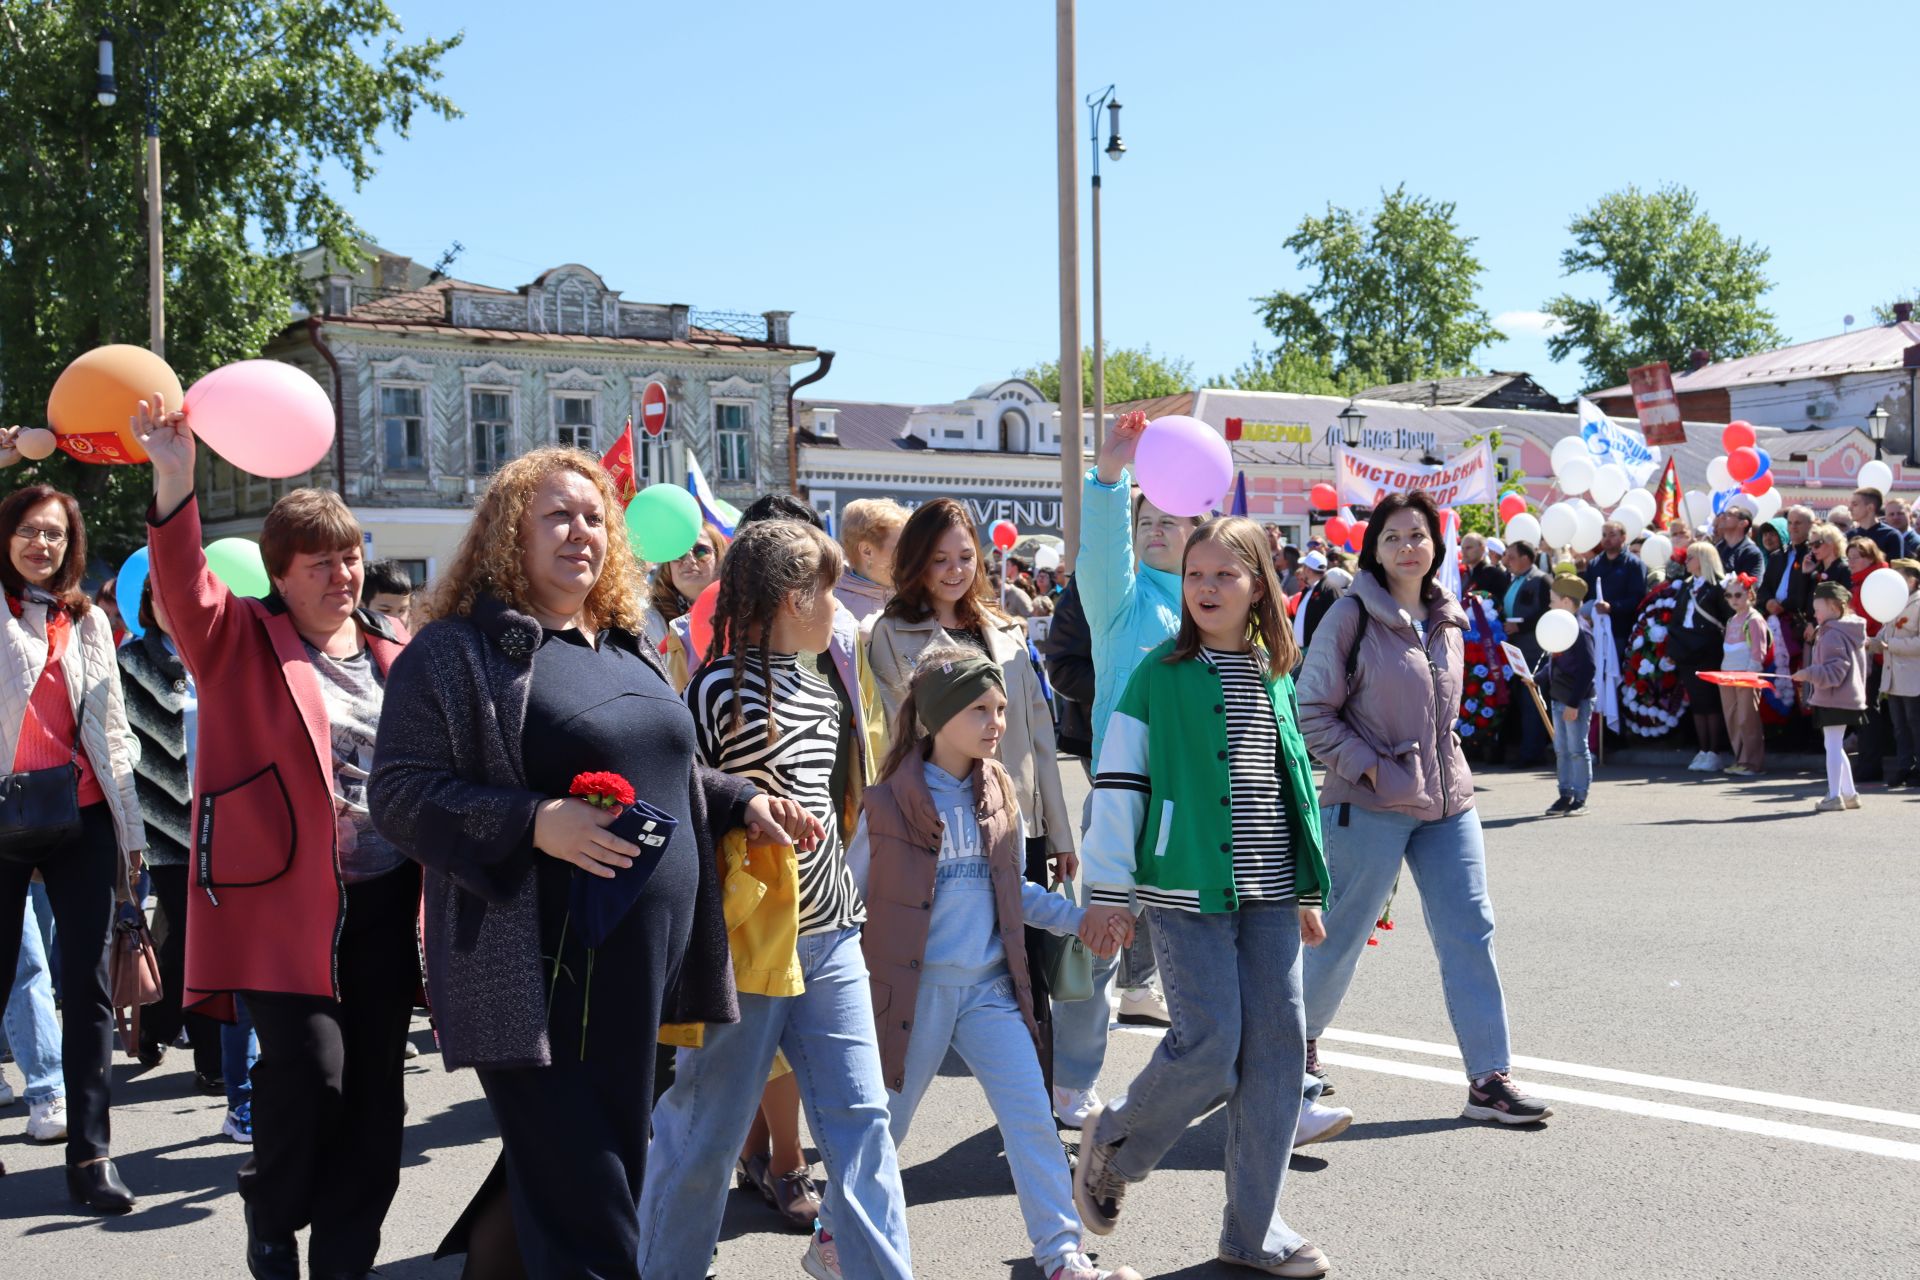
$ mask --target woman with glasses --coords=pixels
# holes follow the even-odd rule
[[[88,555],[85,533],[76,499],[47,485],[29,485],[0,502],[0,583],[6,602],[0,613],[0,773],[8,799],[0,802],[0,972],[14,972],[30,879],[39,872],[53,912],[63,980],[63,1072],[69,1113],[66,1156],[68,1193],[75,1201],[101,1213],[124,1213],[136,1203],[110,1158],[109,1084],[114,1032],[106,953],[118,899],[126,898],[147,844],[110,624],[79,587]],[[0,466],[18,460],[11,430],[0,430]],[[43,795],[50,804],[31,811],[21,801],[26,792]]]
[[[712,524],[704,524],[693,547],[680,558],[659,564],[653,576],[644,623],[645,640],[662,656],[675,688],[684,690],[693,669],[706,655],[692,655],[691,626],[688,616],[694,600],[719,577],[726,546],[725,537]]]

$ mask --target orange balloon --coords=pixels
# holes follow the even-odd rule
[[[141,401],[159,393],[170,410],[180,407],[185,395],[178,378],[164,360],[145,348],[120,343],[93,349],[74,360],[55,383],[48,401],[47,416],[62,451],[81,462],[97,464],[147,463],[148,457],[128,426]]]

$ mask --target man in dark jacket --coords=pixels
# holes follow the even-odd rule
[[[1764,576],[1766,559],[1763,551],[1751,536],[1752,512],[1742,505],[1729,505],[1715,520],[1715,547],[1726,573],[1748,574],[1757,580]]]
[[[1647,567],[1640,558],[1627,549],[1625,527],[1617,520],[1608,520],[1603,525],[1600,554],[1590,562],[1582,576],[1596,599],[1596,607],[1609,618],[1615,650],[1623,659],[1640,603],[1647,591]]]
[[[1498,561],[1488,556],[1485,536],[1469,531],[1460,540],[1463,576],[1468,590],[1489,596],[1497,602],[1503,599],[1507,589],[1511,584],[1511,576]]]
[[[1501,613],[1509,640],[1519,648],[1531,668],[1539,664],[1542,653],[1534,634],[1535,626],[1549,607],[1550,576],[1536,564],[1536,549],[1529,542],[1517,541],[1508,545],[1504,562],[1513,579],[1500,601]],[[1534,767],[1544,762],[1548,738],[1545,727],[1526,705],[1520,705],[1507,722],[1518,721],[1519,749],[1514,763],[1523,768]]]
[[[1901,532],[1885,521],[1883,516],[1884,498],[1879,490],[1864,487],[1854,491],[1849,501],[1849,509],[1854,521],[1854,528],[1848,532],[1848,538],[1865,537],[1873,541],[1881,550],[1889,561],[1900,558],[1905,554],[1905,547]]]

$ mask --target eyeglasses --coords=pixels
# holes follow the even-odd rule
[[[711,547],[697,545],[678,559],[683,562],[701,562],[711,559],[715,553]]]
[[[64,531],[41,528],[34,526],[22,525],[15,529],[13,536],[17,539],[30,545],[36,542],[43,542],[50,548],[56,549],[65,545],[68,540],[68,534]]]

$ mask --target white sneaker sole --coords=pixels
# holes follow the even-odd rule
[[[1234,1257],[1223,1252],[1217,1255],[1217,1260],[1224,1264],[1277,1276],[1294,1278],[1298,1280],[1315,1280],[1330,1274],[1331,1268],[1324,1256],[1308,1262],[1297,1262],[1293,1257],[1272,1265],[1258,1264]]]
[[[803,1256],[802,1268],[805,1273],[816,1280],[841,1280],[840,1273],[829,1270],[811,1249]]]
[[[1462,1117],[1475,1120],[1491,1121],[1510,1126],[1516,1126],[1537,1123],[1550,1117],[1554,1114],[1551,1107],[1544,1108],[1538,1115],[1523,1116],[1501,1111],[1497,1109],[1469,1104],[1463,1109]]]
[[[1304,1146],[1328,1141],[1344,1133],[1354,1121],[1354,1116],[1349,1110],[1336,1119],[1324,1129],[1310,1136],[1300,1137],[1297,1131],[1294,1144],[1295,1149]]]

